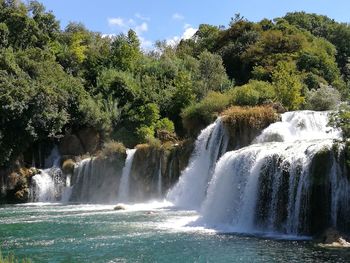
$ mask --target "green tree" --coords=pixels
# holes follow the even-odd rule
[[[283,62],[278,62],[276,69],[272,73],[272,83],[274,87],[277,101],[281,102],[286,108],[290,110],[294,110],[299,109],[304,101],[301,92],[303,88],[303,85],[301,81],[300,75],[297,73],[295,65],[293,63]]]
[[[127,35],[121,34],[119,35],[113,40],[111,48],[111,60],[113,67],[117,68],[117,69],[125,71],[127,70],[132,71],[136,69],[139,60],[141,56],[140,42],[134,30],[129,30]]]
[[[203,51],[199,56],[199,76],[200,84],[197,91],[199,98],[203,98],[209,91],[224,91],[231,85],[227,77],[225,69],[223,65],[221,57],[219,55],[213,54],[207,51]]]

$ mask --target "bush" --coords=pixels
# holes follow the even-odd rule
[[[234,88],[232,94],[231,102],[230,104],[242,106],[254,106],[258,104],[259,102],[259,92],[253,89],[251,85],[247,84],[242,86]]]
[[[146,142],[152,138],[154,138],[154,128],[151,126],[142,125],[136,129],[136,133],[138,138],[138,142],[142,142],[142,143]]]
[[[275,98],[275,92],[273,87],[269,82],[255,80],[251,80],[249,83],[239,87],[235,87],[229,90],[227,94],[230,98],[230,104],[232,105],[247,106],[251,106],[260,105]]]
[[[330,86],[322,85],[321,86],[318,90],[313,89],[307,92],[306,97],[306,105],[305,107],[306,109],[322,111],[329,110],[335,110],[339,104],[341,99],[340,93],[335,89]]]
[[[172,133],[175,131],[174,124],[172,121],[167,118],[163,118],[159,120],[158,120],[155,126],[155,130],[158,131],[163,130]]]
[[[101,158],[105,158],[115,154],[124,154],[126,153],[126,149],[124,145],[122,143],[114,141],[110,141],[106,143],[105,143],[101,151],[100,156]]]
[[[147,140],[147,144],[152,148],[160,149],[162,145],[160,140],[156,138],[152,137],[149,137]]]
[[[206,126],[214,120],[224,109],[228,107],[229,103],[229,98],[226,94],[222,94],[217,92],[209,92],[207,96],[201,101],[195,104],[193,104],[183,110],[181,114],[183,120],[183,124],[186,129],[192,134],[196,133],[199,129]]]
[[[275,111],[272,107],[261,106],[257,107],[241,107],[233,106],[221,113],[223,117],[223,121],[232,125],[234,125],[237,123],[247,123],[251,127],[257,128],[261,128],[265,127],[269,124],[274,122],[278,120],[278,116]]]
[[[64,174],[73,174],[75,165],[75,163],[72,159],[68,159],[64,161],[62,165],[62,170]]]
[[[344,140],[345,139],[349,139],[350,137],[350,106],[348,105],[342,105],[336,113],[331,114],[330,121],[330,125],[336,128],[338,128],[342,130]]]

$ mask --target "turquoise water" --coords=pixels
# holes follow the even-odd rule
[[[267,238],[218,233],[198,227],[185,227],[190,222],[197,218],[196,212],[178,211],[161,203],[143,204],[130,206],[124,211],[114,211],[112,205],[78,205],[44,204],[31,204],[0,207],[0,247],[5,254],[11,251],[21,258],[28,257],[35,262],[350,262],[350,250],[328,250],[317,247],[310,241],[282,240]]]

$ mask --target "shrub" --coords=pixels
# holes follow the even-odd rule
[[[62,165],[62,170],[64,174],[73,174],[74,169],[75,165],[75,163],[72,159],[68,159],[64,161]]]
[[[136,129],[136,133],[138,138],[138,141],[143,143],[152,138],[154,138],[154,128],[151,126],[142,125]]]
[[[152,148],[160,149],[162,145],[160,140],[156,138],[152,137],[149,137],[147,140],[147,144]]]
[[[155,126],[155,130],[157,131],[162,130],[172,133],[175,131],[174,124],[172,121],[167,118],[163,118],[159,120],[158,120]]]
[[[105,158],[110,156],[114,154],[124,154],[126,153],[126,149],[124,145],[122,143],[114,141],[110,141],[106,143],[105,143],[101,151],[100,156],[100,157]]]
[[[231,104],[242,106],[254,106],[258,104],[259,100],[259,92],[253,89],[251,85],[247,84],[242,86],[234,88],[234,89],[232,93]]]
[[[343,135],[344,139],[349,139],[350,137],[350,106],[348,105],[342,105],[336,113],[331,114],[330,121],[330,125],[336,128],[338,128],[342,130]]]
[[[257,128],[261,128],[265,127],[269,124],[274,122],[278,120],[278,116],[272,107],[261,106],[257,107],[241,107],[233,106],[221,113],[223,117],[223,121],[232,125],[234,125],[237,123],[247,123],[251,127]]]
[[[323,111],[326,110],[335,110],[338,105],[339,105],[341,97],[339,92],[335,89],[330,86],[322,85],[321,86],[318,90],[313,89],[307,92],[306,97],[306,109]]]
[[[224,109],[228,107],[229,103],[229,98],[226,94],[222,94],[217,92],[209,92],[207,96],[201,101],[195,104],[193,104],[183,110],[181,114],[183,121],[184,126],[190,133],[207,125],[215,119]]]
[[[235,87],[229,90],[227,93],[230,98],[230,105],[249,106],[253,106],[262,104],[275,98],[275,92],[273,87],[269,82],[255,80],[251,80],[249,83],[239,87]]]

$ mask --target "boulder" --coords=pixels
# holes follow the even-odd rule
[[[345,238],[341,236],[340,232],[334,228],[328,228],[324,233],[322,238],[323,240],[323,244],[322,242],[321,246],[326,247],[339,247],[350,248],[350,242],[348,242]]]
[[[126,210],[126,207],[125,206],[121,204],[117,204],[114,208],[113,210],[117,211],[122,210]]]

